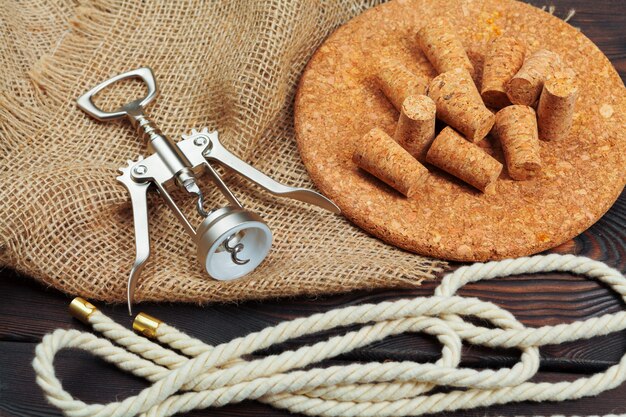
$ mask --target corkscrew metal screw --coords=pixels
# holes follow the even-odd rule
[[[128,189],[133,210],[136,256],[129,276],[127,290],[128,308],[130,314],[138,279],[150,255],[150,244],[148,223],[147,192],[150,185],[155,185],[160,194],[196,244],[198,259],[211,277],[220,280],[230,280],[244,276],[256,268],[268,255],[272,242],[272,233],[263,219],[255,213],[246,209],[228,187],[212,164],[216,163],[241,175],[272,194],[290,198],[318,206],[334,213],[340,213],[339,209],[332,201],[312,190],[290,187],[277,182],[235,156],[221,145],[217,131],[210,132],[205,128],[200,131],[192,130],[191,135],[182,135],[182,141],[175,142],[165,136],[145,114],[143,109],[157,96],[157,85],[152,71],[147,66],[115,76],[96,86],[77,100],[78,107],[101,122],[127,117],[137,131],[146,141],[151,154],[144,159],[141,155],[136,161],[129,160],[127,166],[120,168],[121,174],[117,179]],[[126,104],[111,112],[103,111],[94,104],[92,97],[112,84],[129,78],[140,78],[146,85],[149,91],[145,97]],[[224,207],[207,210],[204,196],[197,182],[197,176],[206,172],[229,203]],[[168,191],[174,187],[181,188],[196,198],[196,210],[202,221],[196,229],[177,205]]]

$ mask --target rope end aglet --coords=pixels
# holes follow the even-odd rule
[[[162,321],[145,313],[141,312],[135,318],[132,326],[134,331],[148,338],[152,339],[156,337],[156,332]]]
[[[85,324],[89,324],[88,317],[98,309],[95,306],[86,300],[80,297],[75,297],[69,305],[69,311],[72,316]]]

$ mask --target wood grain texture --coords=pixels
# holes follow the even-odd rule
[[[35,376],[31,366],[35,346],[44,334],[60,327],[86,330],[86,326],[70,318],[66,311],[70,297],[45,288],[29,279],[6,270],[0,272],[0,416],[60,416],[59,411],[47,404],[34,380]],[[281,321],[343,306],[431,294],[438,282],[430,282],[412,291],[394,290],[353,293],[341,296],[293,299],[271,302],[249,302],[236,305],[211,305],[203,307],[174,304],[146,304],[137,309],[154,315],[211,344],[221,343]],[[508,309],[528,326],[562,323],[619,311],[625,304],[604,286],[569,274],[521,275],[496,281],[473,284],[463,289],[462,294],[488,300]],[[58,358],[55,368],[71,393],[88,402],[106,402],[136,394],[146,383],[82,352],[65,351]],[[576,378],[581,375],[603,370],[617,362],[626,351],[626,331],[615,335],[542,348],[542,371],[538,379],[552,381]],[[584,31],[610,58],[624,79],[626,72],[626,3],[620,0],[593,2],[579,0],[555,1],[557,15],[564,15],[569,8],[577,8],[577,13],[571,23]],[[575,253],[603,261],[626,272],[626,192],[621,197],[608,213],[585,233],[553,250],[562,253]],[[529,415],[626,413],[626,385],[598,396],[564,403],[515,404],[444,415],[468,417]],[[440,347],[435,339],[417,334],[408,334],[387,339],[337,358],[333,364],[361,360],[407,359],[432,362],[438,358]],[[517,351],[496,351],[471,347],[464,350],[463,365],[475,367],[509,366],[517,359]],[[246,402],[217,409],[192,412],[188,416],[286,416],[290,414],[256,402]],[[124,307],[100,305],[101,309],[122,324],[131,324]],[[287,343],[262,353],[269,354],[316,340],[329,334],[319,334]]]

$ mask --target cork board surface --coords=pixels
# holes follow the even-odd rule
[[[305,166],[319,189],[341,207],[345,216],[369,233],[391,244],[420,254],[452,260],[477,261],[529,255],[558,245],[581,233],[599,219],[617,199],[626,182],[626,91],[623,83],[609,61],[595,45],[579,31],[553,16],[527,4],[510,0],[426,0],[404,1],[396,0],[369,10],[338,29],[317,51],[302,76],[295,104],[295,125],[298,144]],[[515,36],[527,42],[531,51],[546,48],[558,53],[578,74],[581,86],[573,126],[567,139],[559,142],[541,142],[542,174],[530,181],[512,181],[504,169],[498,181],[496,195],[484,195],[432,166],[423,194],[408,199],[375,178],[357,168],[351,159],[355,142],[376,125],[393,136],[398,113],[374,84],[372,79],[380,58],[395,58],[415,72],[434,77],[436,73],[415,42],[415,31],[431,17],[447,16],[455,25],[476,70],[476,79],[481,80],[482,57],[490,40],[501,35]],[[496,141],[489,137],[480,143],[486,150],[503,163],[503,156]]]

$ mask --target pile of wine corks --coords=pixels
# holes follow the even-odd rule
[[[375,80],[379,88],[400,114],[393,138],[378,128],[374,128],[356,143],[353,161],[361,168],[410,198],[420,194],[428,177],[431,166],[440,169],[485,193],[492,194],[497,192],[497,183],[504,165],[485,151],[480,142],[490,134],[500,142],[509,178],[520,181],[530,180],[541,173],[542,167],[539,141],[556,141],[567,137],[571,127],[578,91],[574,71],[565,67],[558,54],[544,49],[530,52],[523,42],[512,37],[500,37],[493,40],[484,57],[484,65],[479,89],[474,79],[475,70],[451,23],[442,18],[433,20],[416,31],[415,41],[439,75],[431,79],[413,73],[398,61],[387,59],[379,63]],[[436,119],[446,125],[437,133]]]

